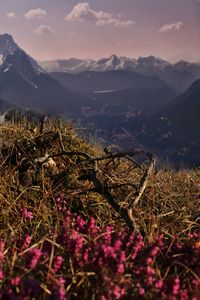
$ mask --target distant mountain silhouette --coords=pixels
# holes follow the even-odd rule
[[[101,72],[110,71],[120,71],[118,70],[131,71],[136,72],[148,76],[156,76],[163,80],[174,88],[178,91],[183,91],[187,89],[191,83],[200,78],[200,64],[183,61],[177,62],[179,63],[172,64],[160,58],[157,58],[153,56],[144,57],[140,57],[137,59],[129,58],[122,56],[111,55],[110,57],[97,60],[87,59],[75,59],[57,60],[44,62],[40,62],[40,64],[46,71],[50,73],[55,72],[62,72],[75,74],[87,71]]]

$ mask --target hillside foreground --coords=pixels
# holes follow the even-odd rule
[[[0,299],[174,299],[200,299],[200,170],[156,170],[153,156],[148,153],[140,153],[135,150],[125,153],[114,153],[109,150],[86,143],[78,135],[73,125],[56,120],[33,124],[26,119],[0,125],[0,207],[1,211],[0,228]]]

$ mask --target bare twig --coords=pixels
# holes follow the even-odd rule
[[[50,155],[40,163],[43,164],[51,158],[66,156],[79,156],[84,159],[78,163],[86,162],[90,163],[91,167],[86,173],[78,178],[80,180],[89,180],[94,184],[94,188],[89,190],[97,193],[105,198],[112,208],[123,218],[130,230],[138,231],[138,229],[133,216],[133,208],[137,205],[143,194],[147,185],[149,177],[151,174],[155,164],[155,160],[152,154],[148,152],[141,150],[135,150],[135,151],[115,153],[116,154],[109,153],[106,155],[99,157],[94,157],[85,152],[77,151],[64,151],[54,154]],[[111,193],[111,190],[118,189],[121,187],[128,186],[136,189],[136,186],[127,182],[127,183],[111,185],[111,186],[107,185],[104,181],[99,179],[98,176],[99,172],[98,163],[104,160],[110,160],[114,162],[115,159],[126,159],[132,162],[136,166],[141,169],[144,170],[139,164],[131,158],[137,156],[144,156],[148,158],[150,162],[149,166],[144,172],[144,174],[140,182],[139,187],[135,193],[131,192],[128,197],[129,198],[134,195],[135,197],[134,201],[131,202],[128,208],[123,208]],[[63,146],[62,140],[59,135],[60,144],[62,149],[64,149],[64,144]]]

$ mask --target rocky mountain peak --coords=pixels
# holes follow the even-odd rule
[[[12,36],[6,33],[4,34],[0,34],[0,53],[1,57],[5,57],[9,54],[13,54],[18,48],[19,50],[19,47],[15,42]]]

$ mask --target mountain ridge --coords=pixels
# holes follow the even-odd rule
[[[174,64],[170,63],[163,59],[152,56],[134,58],[130,58],[123,56],[112,55],[109,57],[96,60],[90,59],[77,59],[73,58],[64,60],[57,60],[42,62],[39,63],[46,72],[51,73],[59,72],[77,74],[82,72],[91,71],[101,72],[110,71],[124,70],[128,71],[132,71],[148,76],[157,76],[161,79],[165,81],[178,91],[182,92],[189,87],[191,83],[200,78],[200,63],[192,63],[184,61],[180,61]]]

